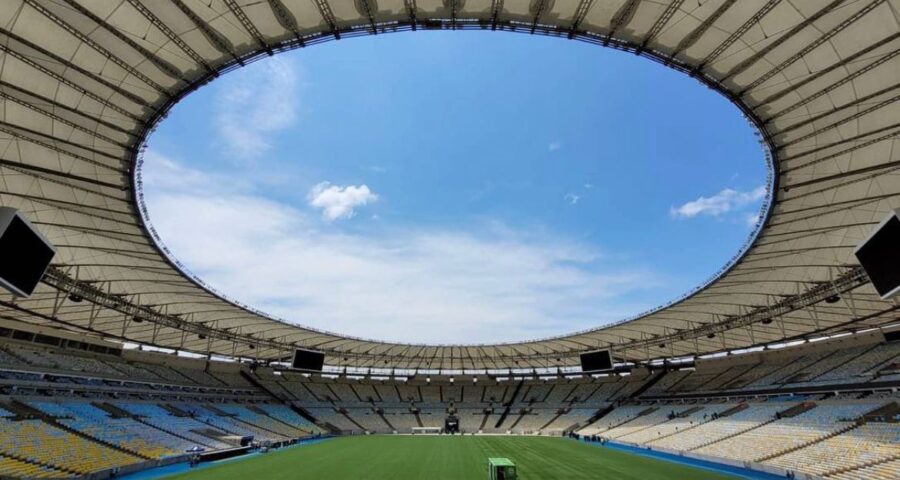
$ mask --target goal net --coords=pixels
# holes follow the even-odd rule
[[[440,434],[442,429],[439,427],[412,427],[412,434]]]

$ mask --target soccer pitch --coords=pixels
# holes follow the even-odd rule
[[[259,455],[243,460],[228,461],[187,473],[166,477],[170,479],[327,479],[331,480],[354,479],[403,479],[478,480],[487,478],[487,457],[505,457],[517,463],[521,480],[573,479],[648,480],[660,479],[716,480],[733,479],[737,477],[590,445],[562,438],[485,436],[360,436],[339,438]]]

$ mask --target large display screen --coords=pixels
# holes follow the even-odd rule
[[[603,371],[607,371],[613,368],[612,358],[609,350],[601,350],[599,351],[584,353],[580,355],[582,371],[586,372]]]
[[[869,239],[857,248],[855,255],[867,274],[878,294],[885,299],[900,293],[900,220],[895,213],[875,231]]]
[[[18,295],[30,296],[43,276],[55,253],[54,249],[49,245],[22,219],[17,215],[13,215],[6,228],[0,235],[0,252],[5,260],[0,261],[0,278],[6,287]]]
[[[314,371],[322,372],[325,357],[324,353],[306,350],[301,350],[299,349],[295,351],[291,367],[295,369]]]

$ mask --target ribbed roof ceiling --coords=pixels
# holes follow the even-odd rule
[[[408,368],[479,368],[542,367],[576,363],[579,351],[612,346],[618,356],[636,360],[737,348],[808,334],[877,325],[896,319],[895,304],[878,300],[870,285],[840,284],[854,290],[836,303],[794,301],[791,296],[830,288],[828,282],[854,275],[852,250],[891,209],[900,207],[900,101],[900,0],[184,0],[4,0],[0,18],[0,204],[21,209],[58,248],[55,284],[94,289],[107,303],[73,302],[46,284],[29,300],[2,295],[2,315],[39,323],[56,324],[162,346],[270,359],[284,356],[293,344],[327,351],[329,364]],[[761,142],[771,149],[773,202],[767,222],[751,247],[723,276],[688,298],[640,318],[587,332],[542,341],[480,346],[419,346],[367,341],[286,324],[231,304],[186,276],[161,253],[142,219],[136,186],[140,148],[149,131],[178,99],[229,69],[270,53],[350,36],[429,28],[502,30],[558,36],[633,51],[691,75],[727,96],[762,130]],[[111,298],[157,312],[140,324]],[[773,305],[779,308],[772,323],[738,321]],[[205,340],[195,333],[209,330]]]

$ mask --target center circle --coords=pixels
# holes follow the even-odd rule
[[[178,264],[221,294],[295,324],[362,338],[415,343],[466,344],[520,341],[562,335],[629,318],[672,301],[703,284],[728,264],[756,232],[767,193],[766,164],[753,128],[725,98],[685,75],[630,54],[552,38],[473,32],[423,32],[358,38],[280,54],[227,74],[178,103],[149,139],[141,173],[147,220]]]

